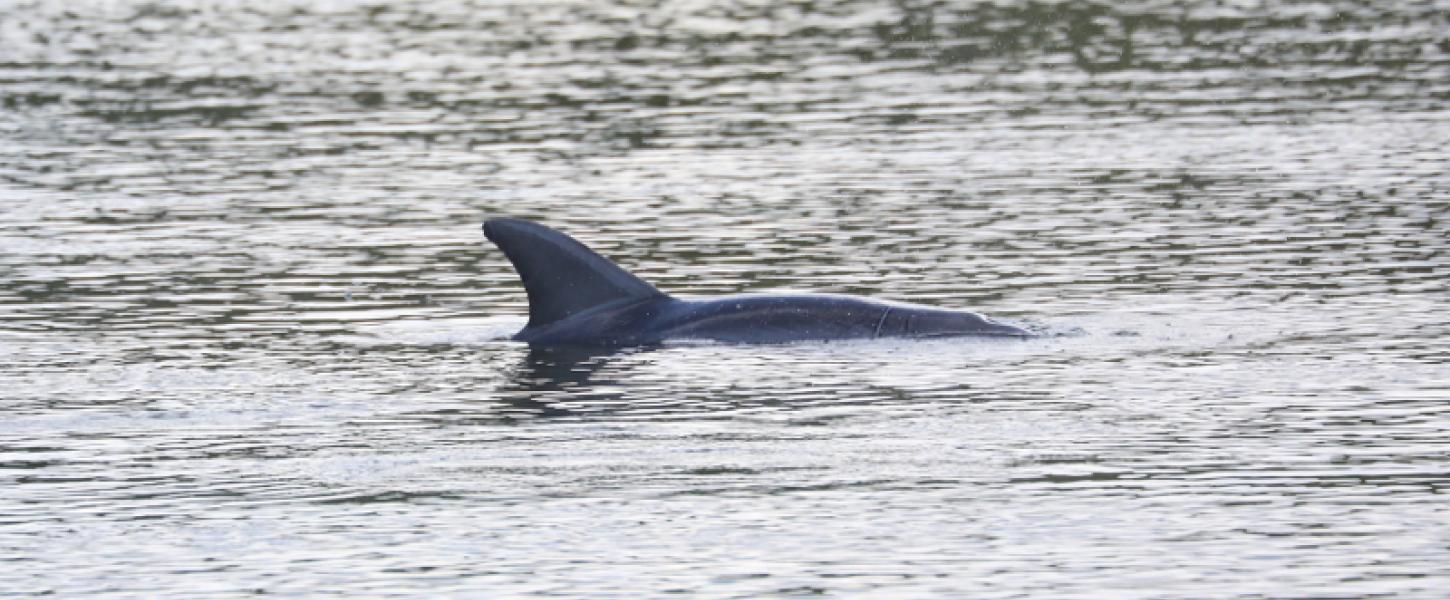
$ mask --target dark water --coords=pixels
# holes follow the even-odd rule
[[[1443,2],[833,3],[93,2],[0,4],[0,589],[0,595],[202,598],[251,595],[839,597],[1104,598],[1442,597],[1450,586],[1450,227],[1450,6]],[[1042,339],[733,346],[692,345],[600,356],[543,356],[505,339],[525,320],[523,289],[477,226],[495,214],[537,219],[569,231],[666,290],[688,296],[752,290],[854,293],[975,310],[1044,330]]]

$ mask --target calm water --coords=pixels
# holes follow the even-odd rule
[[[418,2],[24,2],[0,7],[0,596],[198,598],[255,595],[413,596],[1131,598],[1445,597],[1450,570],[1450,4],[1435,2],[926,3],[922,2]],[[478,224],[496,214],[538,219],[570,232],[668,291],[687,296],[754,290],[852,293],[976,310],[1043,331],[1034,341],[864,342],[770,346],[686,345],[589,357],[540,354],[505,338],[524,323],[525,296],[502,255],[483,240]]]

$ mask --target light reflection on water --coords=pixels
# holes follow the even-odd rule
[[[983,597],[1427,596],[1450,585],[1447,549],[1447,291],[1447,10],[1433,2],[1228,5],[1175,2],[933,5],[924,3],[671,4],[658,7],[555,3],[276,4],[238,9],[184,2],[28,4],[0,11],[0,386],[0,589],[19,594],[200,597],[268,593],[440,595],[847,595]],[[506,339],[524,320],[523,290],[477,226],[495,214],[534,218],[568,231],[668,291],[688,296],[763,290],[851,293],[976,310],[1042,330],[1041,339],[728,346],[687,344],[588,356],[536,352]]]

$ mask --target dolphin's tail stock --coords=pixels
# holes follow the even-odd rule
[[[546,326],[581,312],[606,305],[632,303],[666,295],[657,289],[563,233],[529,221],[507,218],[495,218],[484,222],[483,227],[485,236],[502,250],[517,271],[525,287],[529,301],[530,319],[524,331]]]

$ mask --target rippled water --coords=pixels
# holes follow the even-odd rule
[[[1137,598],[1442,596],[1450,586],[1450,293],[1450,6],[1442,2],[1219,3],[631,2],[87,2],[0,4],[0,595],[199,598],[263,594],[367,596],[793,596]],[[537,219],[570,232],[670,292],[690,296],[754,290],[852,293],[976,310],[1045,332],[1032,341],[904,341],[760,346],[686,345],[600,355],[548,355],[507,340],[527,313],[521,285],[478,226],[496,214]]]

